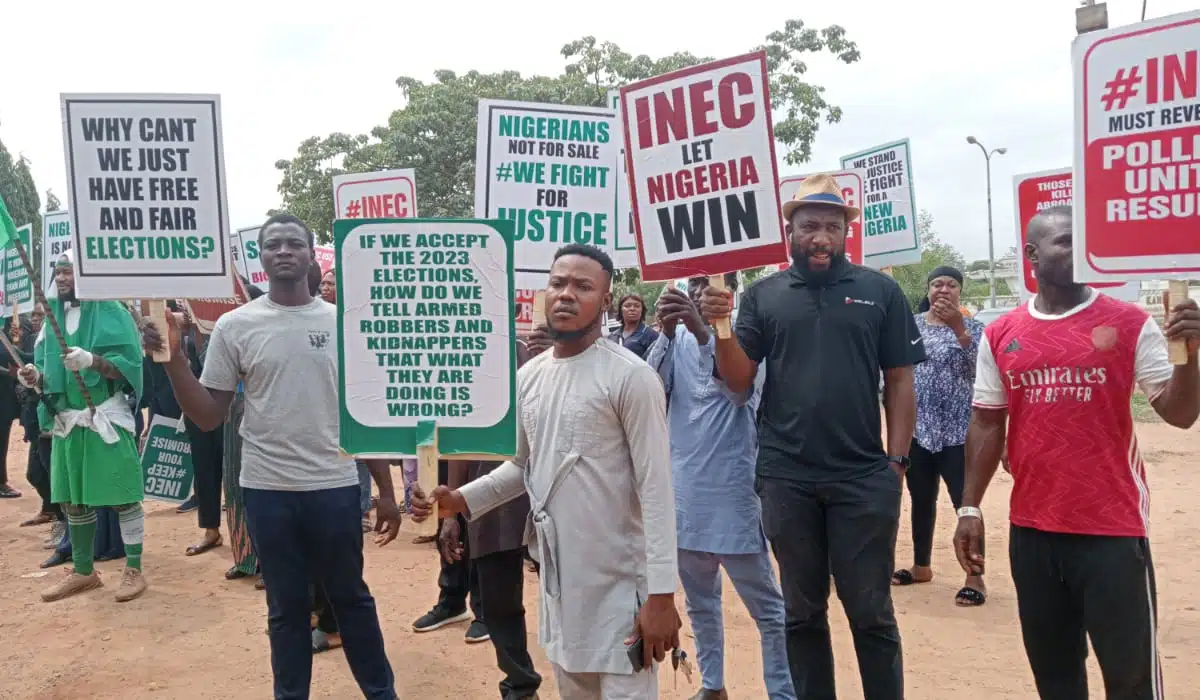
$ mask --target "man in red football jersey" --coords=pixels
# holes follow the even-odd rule
[[[1010,560],[1024,642],[1040,697],[1044,700],[1086,700],[1088,696],[1085,662],[1090,637],[1110,700],[1156,700],[1164,697],[1156,643],[1156,591],[1148,541],[1149,492],[1130,412],[1131,393],[1139,386],[1163,421],[1180,428],[1190,428],[1200,413],[1200,373],[1196,361],[1200,338],[1200,313],[1194,300],[1182,300],[1169,312],[1165,335],[1142,308],[1109,297],[1073,280],[1071,208],[1054,207],[1039,214],[1029,224],[1024,252],[1035,271],[1040,291],[1028,304],[1001,317],[987,328],[979,350],[973,414],[967,437],[965,488],[954,543],[959,562],[970,575],[984,573],[982,498],[1001,458],[1008,423],[1008,456],[1014,484],[1010,509]],[[1166,338],[1187,340],[1189,362],[1174,367],[1168,360]]]

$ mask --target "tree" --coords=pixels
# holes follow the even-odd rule
[[[31,260],[35,265],[35,278],[37,278],[38,267],[35,261],[40,260],[42,222],[40,213],[41,205],[38,190],[32,176],[28,159],[22,156],[14,160],[4,144],[0,141],[0,193],[15,224],[19,227],[31,223]],[[40,279],[34,279],[36,284],[40,284]]]
[[[62,209],[60,201],[50,188],[46,190],[46,204],[45,211],[49,213],[61,211]]]
[[[628,54],[612,43],[585,37],[564,46],[561,52],[567,64],[559,77],[525,76],[511,70],[496,73],[437,71],[431,84],[408,76],[396,79],[405,104],[368,135],[335,133],[323,138],[314,136],[301,143],[294,158],[275,163],[281,173],[281,208],[303,219],[323,242],[330,239],[333,216],[331,178],[338,174],[396,168],[415,168],[419,193],[418,211],[424,216],[463,217],[473,213],[477,101],[486,98],[591,106],[605,106],[608,90],[630,82],[709,60],[683,51],[657,59]],[[802,59],[805,53],[829,52],[848,65],[860,59],[859,51],[840,25],[816,30],[795,19],[766,37],[772,106],[779,117],[775,122],[776,139],[785,147],[784,161],[790,164],[806,163],[821,122],[835,123],[841,120],[842,110],[824,100],[824,88],[806,81],[808,68]]]
[[[980,267],[977,262],[967,266],[961,253],[951,245],[940,240],[936,232],[934,217],[929,211],[921,210],[918,215],[917,230],[922,249],[922,260],[918,263],[893,268],[893,277],[898,281],[914,313],[928,291],[928,275],[939,266],[948,265],[965,272]],[[989,296],[988,281],[966,278],[960,295],[963,301],[985,299]],[[1011,293],[1005,281],[997,279],[997,296],[1007,296]],[[987,270],[987,261],[983,261],[982,269]]]

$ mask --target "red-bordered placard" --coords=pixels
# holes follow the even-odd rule
[[[765,50],[671,72],[621,88],[621,107],[632,212],[643,281],[659,281],[722,273],[786,262],[787,249],[780,212],[779,184],[770,107],[769,80]]]

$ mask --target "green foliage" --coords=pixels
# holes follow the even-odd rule
[[[30,254],[35,265],[35,273],[41,271],[36,261],[40,260],[42,221],[40,212],[41,206],[38,190],[32,176],[28,159],[22,156],[14,160],[5,146],[0,142],[0,193],[14,222],[18,227],[32,223]],[[40,275],[36,274],[36,283],[40,285]]]
[[[473,214],[477,102],[484,98],[591,106],[605,106],[608,89],[711,59],[680,51],[658,59],[626,53],[613,43],[585,37],[565,45],[561,52],[567,63],[561,75],[525,77],[513,70],[496,73],[437,71],[431,84],[408,76],[396,79],[405,104],[368,135],[332,134],[323,138],[314,136],[301,143],[294,158],[275,163],[283,175],[278,189],[282,197],[281,208],[305,220],[321,241],[329,241],[333,215],[331,179],[336,174],[398,168],[415,168],[418,182],[418,210],[422,216],[461,217]],[[823,99],[824,88],[806,81],[808,69],[803,54],[828,52],[847,65],[860,59],[859,51],[840,25],[816,30],[795,19],[766,37],[771,98],[777,117],[774,126],[777,140],[784,146],[784,162],[793,165],[809,160],[813,141],[822,122],[835,123],[841,120],[842,110]]]
[[[920,263],[893,268],[893,276],[900,285],[914,313],[926,295],[928,274],[941,265],[953,266],[964,272],[989,269],[987,260],[967,265],[961,253],[951,245],[940,240],[937,234],[933,214],[922,209],[918,216],[917,228],[922,250],[922,258]],[[988,281],[966,278],[961,295],[962,300],[986,300],[989,295]],[[1006,282],[997,278],[997,296],[1010,296],[1011,292]]]

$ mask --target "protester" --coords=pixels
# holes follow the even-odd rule
[[[762,362],[767,368],[759,421],[758,481],[765,532],[779,564],[786,606],[789,665],[797,698],[808,699],[835,697],[834,669],[827,610],[831,572],[851,627],[865,696],[874,700],[903,699],[902,651],[890,591],[903,476],[914,429],[916,406],[912,366],[924,359],[922,340],[899,285],[886,274],[847,262],[845,251],[846,228],[861,212],[846,204],[835,180],[827,175],[809,176],[783,208],[793,261],[788,270],[761,280],[743,293],[734,337],[716,339],[717,368],[731,392],[748,391]],[[733,293],[709,287],[702,292],[701,313],[714,321],[730,317]],[[878,382],[883,372],[888,449],[881,442]]]
[[[54,540],[55,544],[65,532],[65,516],[58,504],[53,503],[51,496],[49,465],[49,446],[43,454],[39,448],[43,434],[38,419],[39,394],[17,382],[15,389],[17,393],[20,406],[20,419],[25,441],[29,444],[26,472],[26,478],[41,499],[38,514],[20,523],[20,527],[29,527],[52,523],[58,531]],[[34,360],[34,345],[44,319],[44,309],[38,303],[31,313],[27,323],[23,322],[19,340],[16,344],[20,357],[12,358],[5,350],[0,350],[0,357],[4,358],[10,373],[15,374],[18,368]],[[47,444],[51,438],[47,431],[44,435]]]
[[[962,272],[950,266],[939,266],[927,276],[928,293],[923,305],[928,309],[914,317],[928,358],[914,369],[914,380],[917,397],[917,423],[910,451],[911,465],[904,477],[911,500],[911,522],[914,562],[911,568],[897,570],[892,577],[892,585],[908,585],[932,581],[931,558],[940,480],[944,481],[955,510],[961,506],[964,472],[964,447],[969,419],[978,345],[983,332],[983,323],[964,317],[960,310],[960,296],[963,280]],[[986,602],[986,589],[981,577],[970,576],[954,598],[959,606],[978,606]]]
[[[644,323],[647,311],[644,301],[640,295],[632,293],[622,297],[618,305],[622,326],[611,333],[610,339],[622,345],[639,357],[644,359],[659,334]]]
[[[663,391],[653,371],[633,353],[601,337],[604,311],[611,302],[612,262],[606,253],[592,246],[571,244],[556,251],[546,295],[549,329],[555,348],[532,359],[518,374],[521,419],[516,458],[456,491],[440,485],[432,496],[443,514],[467,513],[473,521],[525,493],[528,479],[534,552],[541,565],[539,639],[555,671],[562,700],[657,697],[657,673],[653,664],[678,647],[679,616],[675,606],[676,544],[669,450]],[[632,665],[628,645],[640,640],[642,672]]]
[[[336,305],[337,297],[336,275],[334,270],[330,269],[321,276],[318,291],[321,298],[328,303]]]
[[[500,700],[519,700],[536,697],[542,679],[535,669],[528,651],[523,591],[524,532],[530,509],[528,495],[524,494],[483,516],[468,526],[466,547],[462,543],[459,516],[445,519],[439,540],[439,546],[443,560],[453,562],[469,559],[485,619],[473,622],[492,641],[499,667],[506,677],[499,682]],[[500,467],[501,462],[474,461],[470,462],[453,461],[448,464],[448,486],[453,489],[474,481]],[[518,369],[530,358],[524,343],[515,341]],[[467,642],[473,641],[471,630],[467,630]]]
[[[1196,367],[1200,339],[1200,310],[1193,299],[1178,300],[1166,319],[1166,339],[1187,342],[1187,363],[1171,365],[1163,332],[1142,308],[1110,298],[1074,280],[1071,207],[1057,206],[1041,211],[1028,225],[1024,250],[1038,281],[1038,295],[988,326],[980,343],[973,412],[966,445],[966,480],[954,545],[960,564],[969,575],[984,574],[982,499],[998,465],[1006,439],[1013,483],[1010,506],[1009,557],[1025,649],[1041,699],[1088,698],[1086,659],[1090,638],[1108,698],[1163,698],[1158,646],[1156,586],[1148,539],[1149,493],[1129,404],[1135,386],[1143,391],[1157,414],[1171,426],[1188,429],[1200,413],[1200,370]]]
[[[6,371],[0,371],[0,499],[21,498],[21,492],[8,485],[8,450],[13,424],[21,415],[21,405],[16,392],[17,384],[14,380],[14,375]],[[14,342],[19,342],[21,327],[20,318],[15,319],[10,316],[5,323],[3,332],[7,333]],[[9,355],[5,351],[4,356]],[[18,357],[13,360],[19,361]]]
[[[432,609],[413,622],[412,629],[418,633],[432,632],[454,624],[470,622],[464,638],[469,643],[488,642],[489,636],[483,617],[481,594],[477,570],[472,566],[469,552],[454,558],[442,557],[438,580],[439,597]],[[451,515],[439,519],[437,529],[432,539],[440,542],[439,549],[444,549],[452,545],[461,550],[470,548],[465,536],[466,528],[462,526],[462,516]],[[461,483],[461,479],[451,482],[448,461],[438,460],[438,485]]]
[[[136,443],[136,423],[123,389],[129,387],[140,401],[142,386],[142,356],[137,330],[128,311],[118,301],[76,301],[72,251],[57,260],[54,278],[56,295],[48,301],[50,310],[65,335],[68,351],[61,353],[56,340],[42,331],[35,347],[35,364],[25,364],[18,375],[23,385],[41,391],[48,401],[38,408],[41,426],[54,426],[51,459],[51,499],[66,509],[74,566],[70,573],[41,594],[44,601],[55,601],[102,585],[94,566],[94,539],[97,528],[96,507],[111,506],[116,510],[127,563],[114,598],[120,603],[136,599],[147,589],[141,563],[144,527],[142,471]]]
[[[696,304],[710,279],[699,276],[688,281],[689,296],[670,286],[660,295],[656,314],[664,329],[650,350],[647,361],[661,376],[667,394],[678,541],[678,565],[696,645],[703,687],[691,700],[728,700],[724,684],[724,636],[721,568],[725,570],[760,631],[766,694],[772,700],[794,700],[796,696],[788,670],[785,631],[785,606],[762,529],[761,504],[753,489],[757,444],[755,422],[766,368],[760,366],[751,388],[737,393],[728,390],[714,363],[714,338]],[[726,286],[736,292],[737,274],[725,275]]]
[[[223,315],[212,330],[203,376],[197,381],[182,354],[174,352],[166,368],[182,409],[201,429],[212,430],[227,418],[239,381],[244,383],[245,411],[240,431],[243,440],[240,478],[249,529],[266,583],[275,698],[308,698],[312,665],[310,574],[318,577],[340,625],[347,661],[364,696],[373,700],[396,699],[393,673],[386,655],[374,600],[364,580],[358,480],[353,460],[340,455],[338,444],[338,371],[335,308],[313,296],[309,273],[315,266],[313,233],[295,216],[281,214],[270,217],[259,231],[261,259],[269,281],[269,294]],[[369,466],[379,488],[377,544],[390,543],[399,531],[399,516],[387,461],[370,459]],[[179,346],[177,321],[171,316],[170,339],[163,339],[152,326],[143,329],[147,350]]]
[[[223,445],[223,478],[225,501],[226,523],[235,565],[225,572],[226,580],[235,580],[258,574],[256,587],[260,589],[264,587],[246,520],[244,499],[240,483],[242,452],[242,441],[240,429],[244,412],[245,395],[243,382],[239,382],[224,426]],[[248,280],[242,279],[251,302],[264,294],[261,289],[250,284]]]
[[[362,514],[362,527],[364,532],[369,532],[371,528],[369,514],[371,507],[371,475],[364,460],[358,460],[356,463],[358,471],[360,490],[360,506]],[[331,269],[319,277],[318,291],[320,298],[327,303],[337,305],[337,291],[335,271]]]
[[[204,532],[202,539],[184,550],[187,556],[197,556],[223,545],[220,528],[222,511],[223,443],[224,432],[222,424],[211,430],[203,430],[193,421],[185,416],[185,424],[191,451],[195,500],[199,526]],[[186,311],[182,316],[184,349],[191,370],[198,379],[202,374],[206,349],[204,336]]]

